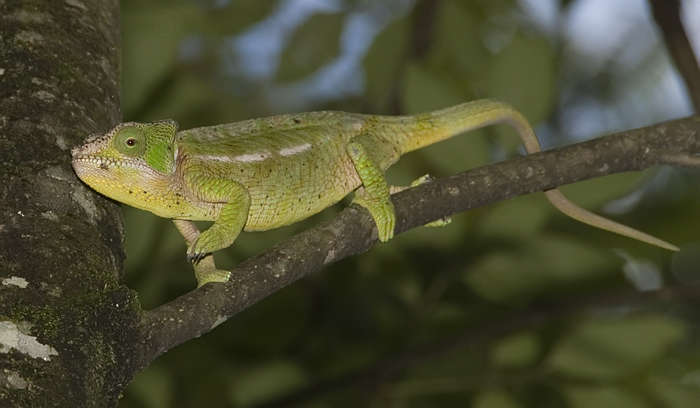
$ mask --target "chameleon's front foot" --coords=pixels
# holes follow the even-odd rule
[[[230,236],[220,233],[214,229],[210,228],[210,229],[200,234],[188,247],[187,256],[188,261],[195,263],[199,263],[201,261],[209,254],[217,250],[228,247],[233,241]]]
[[[214,263],[213,255],[211,253],[214,249],[208,250],[206,249],[212,247],[212,242],[216,242],[215,240],[207,239],[208,235],[204,232],[195,239],[188,249],[187,258],[192,264],[195,271],[195,276],[198,283],[198,288],[207,283],[220,282],[227,282],[232,274],[228,271],[217,269]]]
[[[189,245],[187,253],[187,260],[195,265],[199,263],[209,254],[214,251],[208,251],[205,249],[206,245],[206,240],[202,241],[201,238],[205,235],[201,234],[193,243]]]
[[[193,267],[195,271],[195,276],[198,283],[198,287],[200,287],[207,283],[217,283],[228,282],[232,272],[219,269],[217,269],[214,263],[213,255],[209,254],[205,254],[203,258],[197,262],[193,262]]]

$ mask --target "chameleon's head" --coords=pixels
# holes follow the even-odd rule
[[[134,205],[131,201],[143,201],[144,195],[150,195],[148,188],[152,189],[154,185],[165,180],[173,170],[175,161],[175,138],[177,131],[177,123],[170,120],[150,123],[121,123],[105,135],[95,134],[90,136],[79,146],[72,150],[72,164],[78,177],[97,191],[119,201]]]

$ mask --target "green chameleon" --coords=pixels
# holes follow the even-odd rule
[[[306,218],[336,203],[353,190],[357,192],[354,202],[366,208],[376,223],[379,240],[385,242],[393,237],[395,216],[390,194],[407,187],[390,187],[385,180],[384,171],[406,153],[468,131],[497,123],[507,123],[517,131],[528,153],[541,151],[538,140],[527,120],[511,106],[499,101],[484,99],[421,115],[392,117],[328,111],[282,115],[215,126],[178,131],[177,123],[170,120],[148,123],[121,123],[105,135],[92,135],[72,151],[72,164],[79,178],[99,192],[113,199],[173,220],[188,244],[187,258],[193,263],[198,284],[227,281],[231,272],[216,269],[211,253],[230,246],[242,230],[259,231],[288,225]],[[678,250],[675,246],[633,229],[593,214],[575,205],[555,189],[544,192],[551,203],[561,211],[579,221],[667,249]],[[212,226],[201,233],[192,221],[214,221]],[[412,185],[429,181],[424,176]]]

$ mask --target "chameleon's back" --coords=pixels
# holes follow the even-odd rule
[[[346,150],[347,142],[362,130],[363,116],[336,112],[314,112],[278,116],[210,127],[197,128],[179,132],[176,141],[180,165],[205,169],[207,175],[234,180],[245,186],[251,196],[251,206],[245,230],[265,230],[294,223],[318,212],[337,202],[361,184]]]

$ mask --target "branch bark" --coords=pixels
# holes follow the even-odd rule
[[[575,182],[621,172],[642,170],[658,164],[673,164],[690,155],[700,151],[700,117],[695,116],[620,133],[578,144],[518,158],[465,172],[402,192],[394,196],[397,219],[396,233],[403,232],[439,218],[510,198]],[[144,314],[143,319],[144,336],[147,340],[140,356],[144,367],[154,358],[176,345],[207,332],[224,320],[238,313],[272,293],[325,266],[341,259],[367,251],[377,240],[372,219],[367,212],[356,206],[350,206],[333,219],[308,230],[237,266],[229,283],[205,286]]]

